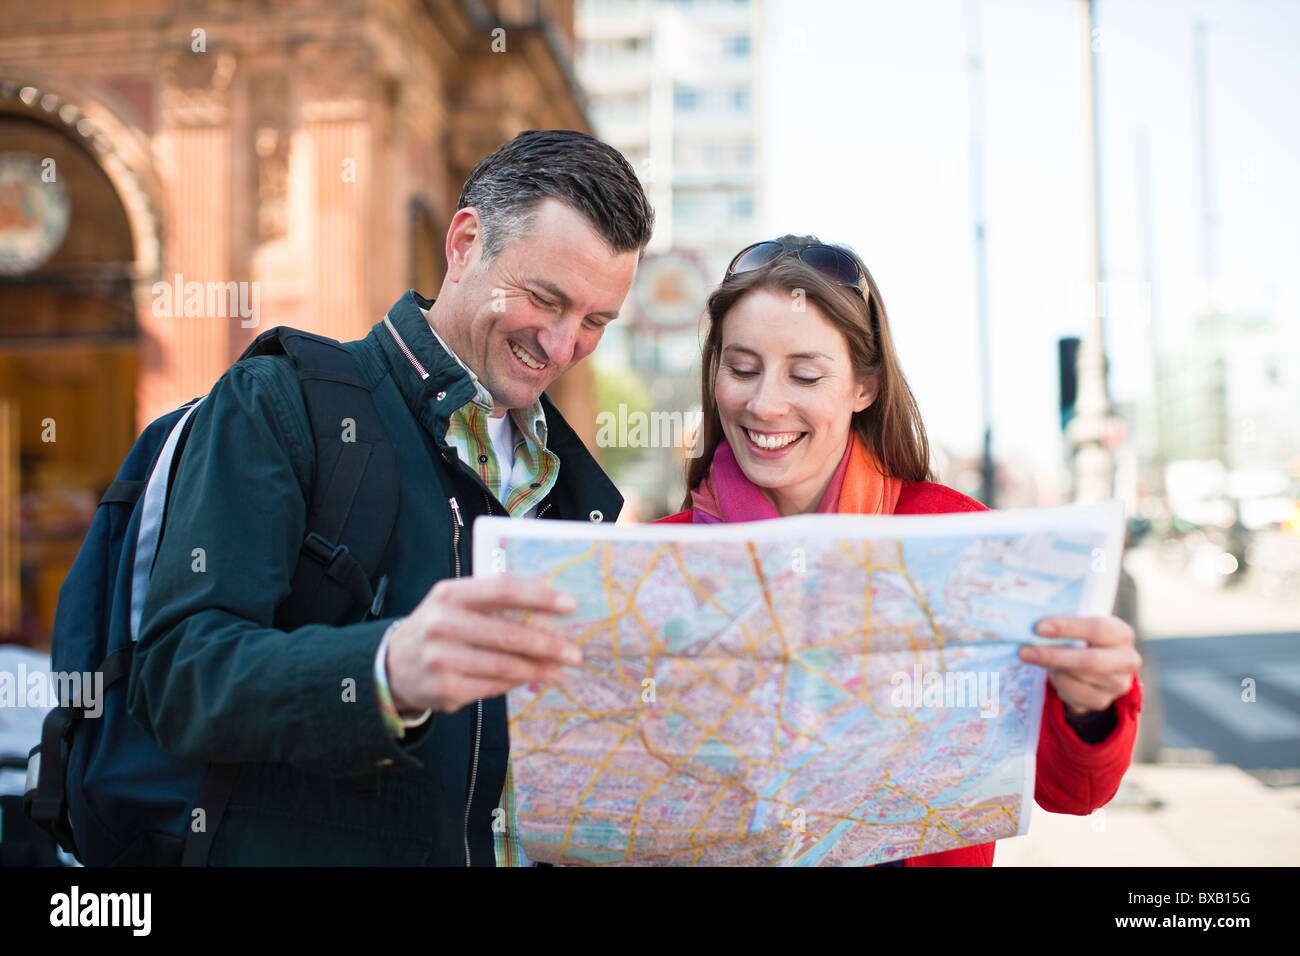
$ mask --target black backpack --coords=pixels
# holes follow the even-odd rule
[[[167,754],[126,711],[126,692],[143,599],[161,537],[167,502],[199,398],[155,420],[141,434],[99,504],[96,515],[60,592],[53,630],[51,670],[64,675],[103,672],[102,700],[88,702],[65,682],[62,701],[44,720],[41,744],[31,752],[24,806],[29,817],[86,865],[204,865],[239,773],[239,764],[201,764]],[[342,624],[381,616],[387,577],[371,587],[395,523],[399,492],[396,451],[383,428],[372,396],[351,354],[335,340],[280,326],[260,334],[240,358],[283,353],[295,363],[315,439],[316,457],[306,535],[292,579],[290,594],[276,610],[275,626],[288,630],[306,623]],[[352,440],[344,440],[343,419],[353,419]]]

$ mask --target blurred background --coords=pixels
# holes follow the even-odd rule
[[[479,159],[523,128],[586,129],[622,150],[642,177],[659,222],[629,301],[593,358],[566,376],[551,394],[629,499],[623,520],[646,520],[678,509],[698,398],[701,307],[733,255],[746,244],[790,232],[851,245],[875,276],[933,445],[938,480],[1000,509],[1119,497],[1127,505],[1129,540],[1117,611],[1139,630],[1147,698],[1136,766],[1109,816],[1150,835],[1172,803],[1228,791],[1182,772],[1222,773],[1284,814],[1248,813],[1271,837],[1227,837],[1218,863],[1300,851],[1300,286],[1286,279],[1300,259],[1300,125],[1289,119],[1300,96],[1300,5],[1286,0],[418,0],[164,2],[160,0],[0,0],[0,641],[46,651],[57,595],[102,493],[139,430],[157,415],[205,392],[259,331],[289,324],[345,339],[361,338],[408,287],[434,296],[443,275],[442,241],[464,178]],[[1079,834],[1105,863],[1142,843],[1127,832],[1106,847],[1095,824]],[[1069,862],[1085,852],[1052,843],[1021,862]],[[1149,862],[1182,862],[1176,838]]]

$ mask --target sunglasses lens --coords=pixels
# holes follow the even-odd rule
[[[860,278],[860,270],[851,257],[841,251],[825,246],[808,246],[801,250],[799,256],[802,261],[843,285],[856,287]]]
[[[757,244],[743,251],[734,259],[729,268],[729,273],[736,274],[754,270],[772,261],[781,255],[784,250],[780,242],[766,241]]]

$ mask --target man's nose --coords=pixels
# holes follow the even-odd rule
[[[571,361],[576,347],[582,317],[571,314],[564,314],[554,323],[539,330],[538,341],[546,354],[546,359],[549,363],[560,366],[565,366]]]

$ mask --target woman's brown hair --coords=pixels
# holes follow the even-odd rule
[[[836,245],[857,261],[865,281],[862,297],[802,262],[792,251],[759,268],[727,278],[708,298],[701,372],[702,419],[699,440],[702,454],[688,459],[684,508],[692,508],[690,492],[706,478],[716,449],[723,436],[714,390],[720,361],[723,321],[732,308],[746,295],[760,289],[804,294],[797,301],[814,304],[845,337],[855,375],[862,381],[877,377],[877,396],[870,406],[852,416],[852,425],[887,475],[908,481],[932,481],[929,444],[915,398],[904,377],[896,355],[883,301],[873,278],[857,256],[847,247]],[[801,245],[820,242],[813,236],[783,236],[780,241]],[[804,313],[792,308],[792,319],[798,321]]]

